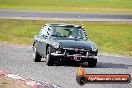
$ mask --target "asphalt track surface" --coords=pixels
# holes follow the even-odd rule
[[[12,73],[21,75],[23,77],[27,77],[35,79],[41,81],[46,81],[54,83],[59,85],[63,87],[64,88],[132,88],[132,83],[126,84],[86,84],[83,86],[81,86],[77,84],[75,79],[76,75],[76,70],[79,65],[73,65],[55,66],[47,66],[45,63],[45,61],[36,63],[37,62],[33,62],[32,51],[32,50],[31,46],[25,46],[6,44],[0,43],[0,70]],[[89,68],[86,66],[85,65],[83,66],[87,72],[87,73],[92,74],[128,74],[132,75],[132,57],[126,58],[128,57],[121,57],[107,56],[99,55],[97,67],[93,68]]]
[[[33,10],[35,11],[31,10],[12,10],[4,9],[0,9],[0,18],[13,19],[24,19],[39,20],[54,20],[69,21],[132,21],[132,14],[118,13],[94,13],[78,12],[61,12],[51,11],[53,12],[49,11],[37,11]]]

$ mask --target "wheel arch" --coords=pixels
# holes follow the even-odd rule
[[[50,45],[48,43],[46,46],[46,56],[47,54],[47,50]]]
[[[50,52],[55,52],[56,50],[57,49],[53,48],[53,46],[49,44],[47,44],[46,47],[46,56],[47,54],[47,50],[49,46],[50,48]]]

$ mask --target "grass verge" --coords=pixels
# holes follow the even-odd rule
[[[19,9],[34,10],[38,10],[55,11],[69,11],[86,12],[117,12],[132,13],[132,0],[37,0],[37,3],[36,0],[0,0],[0,8],[3,9]]]
[[[88,35],[89,39],[93,41],[98,45],[99,51],[103,52],[112,53],[123,55],[125,55],[132,56],[132,22],[83,22],[83,24],[85,28],[86,32]],[[0,19],[0,41],[4,41],[9,42],[20,44],[27,44],[31,45],[32,44],[33,36],[37,34],[42,26],[46,23],[55,22],[63,22],[61,21],[50,21],[34,20],[36,21],[28,20],[14,20],[4,19]],[[81,23],[76,21],[77,22],[68,22],[68,21],[64,23],[82,24]]]

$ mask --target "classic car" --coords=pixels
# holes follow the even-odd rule
[[[48,23],[44,25],[38,34],[34,36],[33,45],[33,51],[34,61],[36,62],[40,62],[42,57],[46,59],[46,63],[48,66],[52,66],[56,64],[54,63],[65,62],[71,62],[75,63],[77,62],[81,63],[86,62],[89,67],[95,67],[97,62],[97,58],[98,50],[96,44],[88,39],[84,29],[81,25],[70,24],[62,23]]]

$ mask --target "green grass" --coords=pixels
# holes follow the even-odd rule
[[[88,35],[89,39],[93,41],[98,45],[99,51],[104,52],[115,54],[126,55],[132,56],[132,22],[83,22],[83,24],[85,28],[86,32]],[[14,20],[0,19],[0,41],[4,41],[13,43],[22,44],[27,44],[31,45],[32,44],[33,36],[39,32],[41,27],[46,23],[49,22],[58,22],[56,21],[40,21],[22,20]],[[65,22],[67,23],[82,24],[79,22]]]
[[[55,11],[70,11],[87,12],[121,12],[132,13],[132,0],[36,0],[38,1],[34,0],[0,0],[0,8],[3,9],[19,9],[34,10],[38,10]]]

